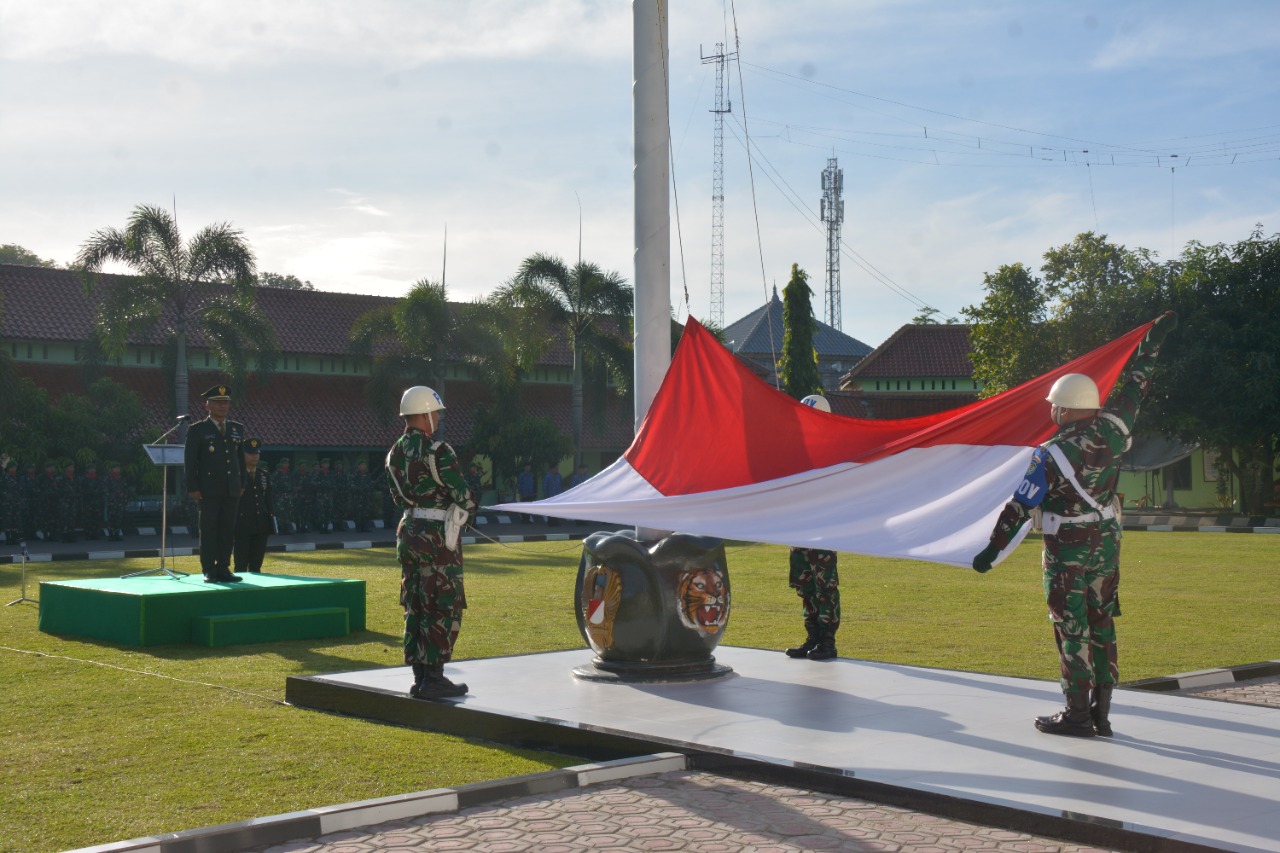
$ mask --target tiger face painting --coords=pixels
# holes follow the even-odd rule
[[[729,604],[724,575],[719,569],[712,568],[681,572],[676,588],[680,620],[686,627],[709,634],[714,634],[723,628],[728,618]]]

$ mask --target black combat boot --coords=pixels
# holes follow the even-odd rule
[[[1096,734],[1090,712],[1090,692],[1086,690],[1075,693],[1066,694],[1067,705],[1064,710],[1049,716],[1036,717],[1035,726],[1039,731],[1046,733],[1079,737],[1092,737]]]
[[[416,698],[425,699],[434,699],[458,697],[466,694],[468,690],[466,683],[454,683],[443,675],[443,664],[438,663],[433,666],[427,666],[422,680],[419,684]]]
[[[1093,702],[1091,706],[1091,716],[1097,735],[1111,738],[1113,731],[1109,719],[1109,713],[1113,689],[1113,685],[1096,686],[1093,695]]]
[[[827,628],[821,632],[816,646],[807,653],[807,659],[815,661],[822,661],[835,659],[838,655],[835,643],[834,632]]]
[[[816,648],[819,642],[819,636],[816,624],[806,620],[805,625],[807,634],[806,639],[800,646],[786,649],[785,654],[791,658],[806,658],[811,651]]]
[[[414,677],[414,681],[408,692],[411,698],[419,698],[420,687],[426,676],[427,668],[425,664],[414,662],[411,666]]]

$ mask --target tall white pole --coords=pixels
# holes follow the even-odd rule
[[[640,427],[670,363],[670,182],[667,0],[633,0],[633,103],[635,219],[634,336],[635,355],[634,382],[635,427]],[[636,530],[640,540],[661,538],[663,531]]]

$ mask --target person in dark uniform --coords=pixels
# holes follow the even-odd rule
[[[81,518],[81,493],[80,478],[76,476],[74,463],[67,459],[63,464],[64,475],[57,480],[56,493],[56,505],[53,528],[63,542],[71,543],[77,541],[77,532]]]
[[[103,528],[105,499],[104,481],[98,477],[96,464],[90,462],[85,468],[85,474],[77,480],[79,491],[78,497],[79,501],[80,525],[87,540],[99,540]]]
[[[111,462],[106,466],[109,472],[104,484],[107,526],[110,541],[122,541],[125,513],[127,508],[129,487],[118,463]]]
[[[234,567],[236,572],[260,572],[265,554],[269,536],[274,530],[273,494],[268,473],[258,465],[261,451],[261,441],[255,437],[243,442],[245,466],[244,480],[245,484],[238,506],[234,545]]]
[[[198,503],[201,566],[206,582],[213,583],[241,581],[231,572],[230,565],[234,542],[237,509],[242,488],[244,426],[228,419],[231,401],[228,385],[215,385],[202,394],[209,417],[191,426],[186,436],[184,460],[188,495]]]

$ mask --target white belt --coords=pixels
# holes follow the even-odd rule
[[[1108,506],[1100,510],[1076,516],[1062,516],[1047,511],[1042,513],[1042,523],[1043,531],[1048,534],[1055,533],[1062,524],[1074,524],[1095,523],[1105,520],[1115,519],[1116,515],[1115,506]]]
[[[440,521],[444,521],[448,516],[448,511],[443,509],[423,508],[416,507],[404,509],[404,516],[407,520],[411,518]]]

